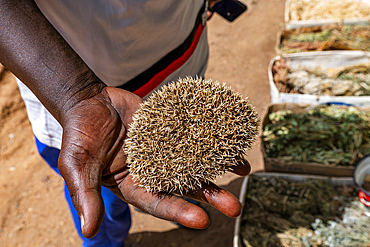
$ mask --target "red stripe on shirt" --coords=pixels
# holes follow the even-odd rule
[[[200,24],[199,25],[196,31],[193,42],[189,48],[185,51],[183,55],[174,61],[168,66],[163,70],[158,73],[144,85],[138,89],[133,92],[134,93],[141,97],[143,97],[150,93],[153,90],[159,85],[171,74],[184,65],[194,52],[198,44],[203,31],[205,27]]]

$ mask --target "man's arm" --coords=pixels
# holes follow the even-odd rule
[[[1,0],[0,3],[0,52],[0,60],[7,69],[11,71],[34,92],[43,104],[58,121],[62,123],[66,111],[80,101],[88,98],[100,92],[105,86],[74,51],[41,13],[34,1],[30,0]]]

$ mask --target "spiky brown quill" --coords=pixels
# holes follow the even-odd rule
[[[128,132],[124,147],[130,172],[138,185],[145,188],[150,192],[176,192],[182,194],[190,190],[200,189],[203,183],[208,183],[215,180],[217,176],[220,176],[245,160],[245,151],[249,149],[257,137],[260,118],[249,100],[223,84],[209,80],[195,79],[188,77],[164,86],[145,100],[134,116]]]

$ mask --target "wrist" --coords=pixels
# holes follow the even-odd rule
[[[107,85],[102,82],[92,71],[88,69],[85,73],[80,73],[72,78],[69,78],[69,83],[66,83],[64,87],[61,88],[61,96],[62,98],[60,107],[57,118],[59,118],[59,122],[63,125],[65,117],[72,108],[76,106],[81,102],[85,101],[101,93]]]

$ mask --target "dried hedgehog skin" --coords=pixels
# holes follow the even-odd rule
[[[175,192],[182,194],[192,190],[200,189],[203,183],[214,181],[216,177],[220,176],[237,164],[244,163],[245,151],[250,149],[258,134],[259,118],[254,108],[249,101],[223,84],[209,80],[195,79],[188,77],[165,86],[148,98],[134,116],[133,121],[128,130],[124,148],[127,155],[127,161],[130,173],[138,185],[145,188],[150,192],[164,192],[168,193]]]

